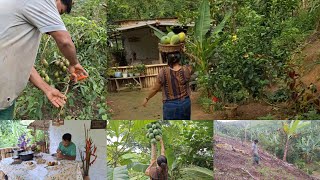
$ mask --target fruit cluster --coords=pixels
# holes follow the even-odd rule
[[[151,142],[152,144],[156,144],[158,140],[159,142],[162,137],[162,130],[161,130],[162,128],[160,123],[158,122],[152,122],[154,123],[147,124],[146,128],[148,129],[147,135],[146,133],[147,138],[151,139]]]
[[[54,61],[49,65],[46,59],[42,59],[40,63],[44,66],[43,67],[40,72],[40,76],[48,83],[53,82],[58,82],[56,83],[63,82],[67,82],[68,80],[67,72],[70,64],[68,60],[63,58],[64,59],[59,59]]]
[[[160,43],[163,44],[167,44],[174,45],[185,42],[185,40],[186,36],[184,32],[180,32],[179,34],[175,34],[175,33],[171,31],[172,32],[170,32],[165,36],[164,36],[160,39]]]

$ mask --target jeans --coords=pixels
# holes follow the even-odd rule
[[[163,105],[163,119],[166,120],[190,120],[191,118],[191,102],[189,97],[187,97],[181,100],[175,100],[165,101]]]
[[[13,120],[14,115],[15,101],[11,106],[6,109],[2,110],[0,110],[0,120]]]

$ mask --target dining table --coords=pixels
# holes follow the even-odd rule
[[[81,169],[81,162],[77,161],[67,160],[62,160],[55,157],[49,154],[41,153],[36,155],[32,160],[28,161],[20,161],[15,158],[11,157],[0,160],[0,171],[7,175],[9,180],[83,180]],[[54,166],[48,166],[49,162],[54,162],[58,164]]]

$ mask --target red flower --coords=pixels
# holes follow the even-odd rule
[[[219,99],[217,97],[213,96],[212,99],[213,102],[215,103],[219,101]]]

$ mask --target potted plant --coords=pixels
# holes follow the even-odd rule
[[[119,68],[119,64],[117,62],[116,64],[115,77],[117,78],[121,78],[122,77],[122,73],[123,72],[119,71],[118,66]]]
[[[126,69],[124,73],[123,71],[122,77],[123,75],[123,78],[127,78],[128,76],[128,71]]]
[[[140,76],[140,73],[137,66],[136,67],[135,66],[133,70],[134,76]]]
[[[115,73],[116,71],[114,69],[110,68],[108,68],[106,74],[107,76],[111,78],[115,77]]]
[[[96,161],[97,157],[96,152],[97,148],[94,144],[93,146],[93,142],[91,138],[90,136],[89,138],[89,129],[86,129],[85,125],[84,124],[85,136],[85,150],[84,152],[80,150],[79,149],[80,155],[80,157],[82,162],[82,166],[84,174],[83,180],[90,180],[89,173],[90,166]],[[93,160],[90,159],[93,157]]]
[[[129,77],[134,77],[134,71],[135,70],[132,69],[128,70]]]
[[[144,64],[140,64],[138,65],[137,66],[137,71],[141,74],[139,75],[144,75],[145,73],[146,68]]]

